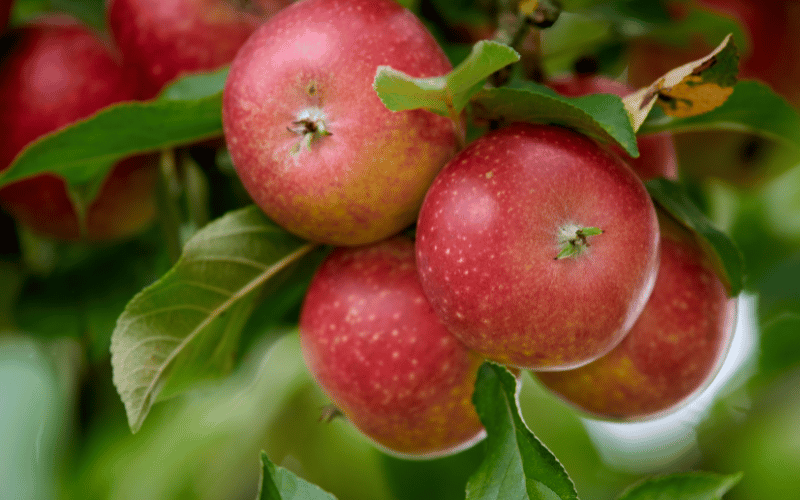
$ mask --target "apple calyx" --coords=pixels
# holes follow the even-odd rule
[[[559,228],[558,235],[558,246],[561,250],[553,260],[559,260],[564,258],[575,257],[584,252],[590,245],[588,239],[589,236],[594,236],[602,234],[603,230],[597,227],[583,227],[570,223]]]
[[[310,150],[312,143],[317,140],[323,137],[333,135],[327,128],[325,120],[326,116],[323,110],[317,107],[313,107],[302,110],[297,116],[297,119],[292,122],[292,126],[287,128],[289,131],[302,136],[301,140],[291,152],[297,153],[304,148]]]

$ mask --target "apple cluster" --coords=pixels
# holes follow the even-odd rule
[[[728,344],[734,305],[695,235],[655,206],[642,180],[678,176],[671,136],[659,135],[640,140],[639,160],[566,128],[545,124],[515,123],[486,133],[460,151],[459,124],[424,110],[389,112],[372,89],[377,66],[388,65],[413,77],[440,76],[452,69],[437,42],[414,15],[390,0],[306,0],[287,7],[258,28],[236,54],[223,94],[223,124],[229,151],[244,186],[267,215],[290,232],[313,241],[336,246],[318,270],[309,287],[300,317],[302,352],[313,376],[346,418],[385,451],[407,457],[431,457],[454,452],[479,440],[484,432],[470,400],[479,366],[484,359],[536,373],[543,384],[583,411],[601,418],[628,420],[654,417],[683,403],[712,377]],[[556,91],[573,96],[602,92],[625,95],[630,88],[603,77],[579,76],[550,82]],[[416,239],[397,234],[416,221]]]
[[[41,136],[88,117],[106,106],[122,101],[153,98],[168,82],[190,73],[215,69],[230,63],[241,45],[261,23],[291,1],[287,0],[259,0],[251,2],[231,2],[224,0],[110,0],[106,5],[108,38],[64,14],[48,14],[7,30],[0,40],[3,56],[0,66],[0,93],[4,98],[0,110],[0,128],[5,135],[0,151],[0,171],[5,170],[23,149]],[[89,206],[83,208],[62,178],[50,174],[36,175],[0,188],[0,206],[23,226],[42,236],[63,240],[114,240],[132,236],[151,223],[156,213],[155,188],[158,172],[158,158],[153,155],[140,155],[125,159],[113,166]],[[12,1],[0,1],[0,26],[4,32]]]

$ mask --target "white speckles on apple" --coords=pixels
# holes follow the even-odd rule
[[[392,438],[407,425],[416,435],[421,427],[432,428],[419,436],[442,436],[442,424],[453,430],[468,415],[467,435],[471,440],[480,429],[480,422],[472,412],[464,412],[459,404],[465,393],[471,394],[477,364],[467,349],[452,338],[430,308],[419,283],[415,266],[394,265],[396,260],[414,261],[414,246],[410,239],[402,238],[403,244],[384,242],[392,251],[375,252],[364,258],[371,262],[351,275],[344,256],[362,254],[363,248],[339,248],[328,257],[336,262],[329,267],[327,259],[311,282],[301,317],[301,341],[310,369],[321,386],[352,423],[383,445],[392,448]],[[352,325],[343,319],[352,310],[367,321]],[[335,348],[323,347],[322,336],[337,344]],[[332,301],[340,298],[345,307],[330,308]],[[330,323],[338,325],[335,333],[328,330]],[[460,388],[455,395],[451,395],[452,388]],[[319,280],[325,280],[324,286],[317,287]],[[390,294],[381,294],[382,290],[391,290]],[[350,293],[357,289],[364,293]]]

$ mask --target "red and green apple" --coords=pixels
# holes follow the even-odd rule
[[[259,28],[239,52],[232,65],[223,96],[223,122],[225,135],[234,165],[248,192],[269,217],[291,232],[308,239],[336,245],[361,245],[385,239],[413,223],[426,191],[438,171],[456,151],[457,135],[450,120],[424,110],[389,112],[372,87],[379,65],[388,65],[415,77],[441,76],[451,70],[450,63],[433,37],[412,13],[391,0],[305,0],[283,10]]]
[[[478,441],[485,434],[471,401],[478,369],[483,359],[470,351],[450,334],[435,315],[422,290],[417,273],[413,241],[404,237],[397,237],[369,246],[336,249],[323,263],[311,282],[303,306],[300,321],[300,338],[303,355],[311,373],[336,406],[348,420],[382,448],[390,453],[411,458],[430,458],[456,452]]]
[[[630,331],[616,348],[596,361],[574,370],[537,374],[540,381],[570,404],[597,418],[626,421],[653,418],[675,410],[688,401],[712,380],[721,365],[729,344],[734,325],[736,300],[730,297],[693,233],[665,214],[660,213],[661,243],[660,264],[655,286],[646,306]]]
[[[480,137],[448,163],[431,186],[421,209],[417,227],[417,256],[422,285],[436,313],[450,331],[472,349],[501,364],[539,370],[560,370],[578,367],[600,357],[619,343],[638,317],[653,287],[658,263],[658,224],[653,204],[640,179],[621,158],[580,133],[556,126],[518,123]]]

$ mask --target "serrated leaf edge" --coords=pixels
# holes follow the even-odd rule
[[[118,319],[111,340],[111,361],[113,372],[113,381],[125,407],[129,426],[134,434],[140,429],[159,391],[163,375],[182,350],[214,320],[236,303],[290,263],[308,253],[319,245],[314,243],[307,243],[273,264],[265,268],[263,272],[239,289],[231,293],[230,297],[213,310],[207,312],[207,316],[184,338],[178,342],[176,346],[161,363],[147,386],[136,385],[135,389],[123,392],[121,388],[123,375],[119,373],[119,366],[124,366],[124,360],[142,344],[155,338],[168,339],[178,341],[179,338],[170,336],[150,337],[143,339],[125,353],[118,352],[119,338],[127,327],[125,323],[134,320],[129,317],[127,306]],[[129,305],[158,286],[166,278],[176,272],[180,264],[186,261],[182,258],[163,277],[141,291],[132,298]],[[131,394],[142,388],[146,389],[140,403],[132,400]]]

